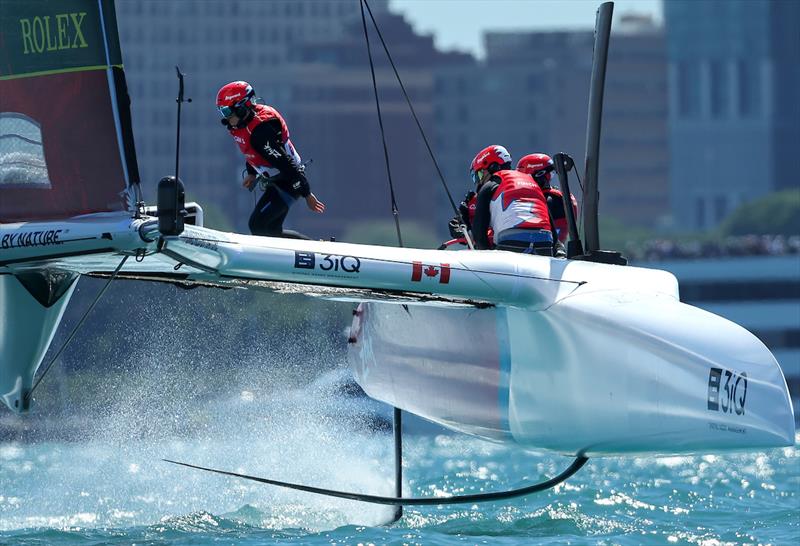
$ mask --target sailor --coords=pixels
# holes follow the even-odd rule
[[[217,93],[216,104],[225,125],[246,159],[246,174],[243,180],[243,186],[252,191],[260,181],[265,183],[264,192],[258,201],[249,219],[249,230],[255,235],[304,239],[310,238],[295,231],[283,229],[283,223],[292,204],[300,197],[304,198],[309,209],[318,213],[324,212],[325,206],[310,190],[299,155],[290,140],[288,127],[279,112],[272,107],[256,102],[255,93],[251,85],[244,81],[237,81],[226,84]]]
[[[476,248],[481,249],[491,248],[487,235],[490,226],[494,232],[495,248],[502,250],[553,256],[553,246],[556,238],[543,192],[530,176],[512,169],[510,153],[503,146],[493,145],[485,148],[476,155],[471,164],[470,173],[476,186],[477,200],[475,215],[471,226]]]
[[[546,198],[550,215],[561,247],[565,243],[569,233],[568,223],[563,203],[564,199],[561,190],[551,185],[552,174],[555,169],[552,159],[547,155],[540,152],[523,156],[517,163],[516,170],[531,176],[542,190]],[[570,195],[575,218],[578,214],[578,205],[574,195]]]

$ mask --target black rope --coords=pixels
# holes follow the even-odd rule
[[[25,396],[25,402],[29,401],[34,391],[73,338],[76,333],[111,283],[115,278],[127,260],[129,256],[125,255],[110,277],[81,318],[70,333],[60,348],[50,361],[31,389]]]
[[[395,222],[399,246],[404,247],[400,229],[398,212],[390,167],[388,151],[378,93],[375,71],[374,66],[365,18],[364,7],[366,0],[362,0],[360,4],[362,22],[367,48],[372,79],[375,99],[378,117],[384,152],[387,173],[390,191],[392,212]]]
[[[399,246],[404,247],[400,228],[398,212],[391,174],[388,150],[382,118],[373,59],[364,10],[364,5],[369,10],[366,0],[361,0],[360,5],[362,23],[368,55],[375,100],[382,140],[387,173],[390,191],[392,212],[395,222]],[[393,432],[395,459],[395,492],[396,498],[402,497],[402,411],[395,407],[393,411]],[[402,517],[403,509],[401,504],[393,503],[394,510],[390,524],[397,521]],[[370,10],[370,16],[380,37],[380,32]]]
[[[577,168],[574,168],[575,172],[579,185],[581,189],[581,203],[584,204],[585,195],[585,191]],[[578,219],[578,227],[579,232],[582,228],[583,215],[581,214]],[[573,204],[569,203],[569,207]]]
[[[401,79],[395,64],[369,5],[367,0],[362,0],[362,4],[365,5],[375,28],[382,45],[406,100],[410,110],[425,144],[438,175],[441,181],[454,212],[458,215],[458,209],[443,175],[421,124],[415,111],[412,103]],[[363,16],[363,6],[362,8],[362,18]]]
[[[584,456],[577,456],[569,467],[553,478],[528,486],[517,489],[495,492],[460,495],[456,495],[449,497],[439,497],[403,498],[380,496],[333,490],[284,482],[237,473],[220,470],[164,459],[165,462],[214,473],[246,479],[266,484],[334,497],[385,505],[421,506],[463,504],[511,499],[543,491],[551,488],[566,480],[578,471],[589,459]]]

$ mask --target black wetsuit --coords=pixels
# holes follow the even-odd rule
[[[252,148],[266,159],[280,173],[271,177],[265,191],[257,203],[249,219],[249,230],[255,235],[301,239],[311,239],[296,231],[283,229],[283,223],[291,205],[300,197],[306,198],[310,193],[310,188],[304,173],[304,169],[288,151],[284,143],[280,121],[274,119],[255,126],[250,138]],[[249,163],[245,165],[249,174],[259,174]]]

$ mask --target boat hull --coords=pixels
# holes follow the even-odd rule
[[[367,303],[360,305],[351,332],[349,358],[357,380],[370,396],[456,430],[529,449],[546,449],[566,454],[601,455],[640,453],[679,453],[789,446],[794,441],[794,419],[789,394],[781,369],[769,350],[751,333],[728,320],[680,302],[668,295],[616,290],[578,292],[539,312],[511,307],[461,309]]]
[[[785,381],[775,359],[759,340],[744,329],[720,317],[680,303],[676,278],[662,271],[494,251],[452,252],[246,236],[189,226],[180,237],[157,238],[157,220],[108,213],[51,223],[0,225],[0,235],[8,244],[0,250],[0,274],[5,274],[0,304],[0,398],[15,411],[25,410],[18,402],[49,344],[63,309],[41,304],[11,276],[99,274],[110,276],[128,255],[119,276],[225,286],[272,287],[276,281],[332,300],[363,301],[353,329],[350,358],[358,380],[369,395],[460,431],[525,447],[575,453],[677,452],[765,447],[792,444],[793,416]],[[17,337],[16,314],[26,315],[25,336]],[[58,231],[58,239],[41,237]]]
[[[27,288],[15,275],[0,275],[0,383],[0,398],[8,408],[17,413],[26,413],[30,407],[30,396],[35,372],[45,355],[77,283],[77,275],[58,273],[52,274],[41,273],[42,280],[34,285],[32,281]]]

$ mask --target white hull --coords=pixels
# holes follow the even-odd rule
[[[10,243],[0,250],[0,275],[48,268],[85,274],[110,274],[125,254],[138,254],[142,261],[128,260],[119,275],[177,281],[275,289],[288,286],[316,296],[365,302],[353,330],[350,359],[358,380],[369,395],[460,431],[527,447],[586,454],[705,451],[791,445],[795,426],[785,380],[773,356],[755,336],[725,319],[680,303],[675,276],[661,271],[491,251],[454,252],[243,236],[191,226],[179,237],[166,237],[159,253],[153,221],[109,214],[51,223],[0,225],[0,240]],[[11,318],[22,296],[0,292],[4,330],[0,334],[0,396],[26,391],[47,343],[32,350],[16,348],[15,364],[9,365]],[[57,321],[42,317],[42,324],[55,329]],[[59,229],[58,241],[41,233]],[[52,332],[41,327],[41,339],[49,341]]]
[[[360,306],[351,337],[350,361],[359,384],[373,397],[459,431],[531,449],[546,449],[566,454],[603,455],[646,452],[675,453],[784,446],[793,444],[794,422],[788,391],[781,370],[771,353],[749,332],[722,318],[662,296],[650,297],[613,292],[585,296],[572,296],[544,311],[534,312],[511,308],[455,309],[409,306],[408,311],[394,305],[371,303]],[[715,390],[716,370],[720,370],[720,386]]]
[[[76,285],[75,278],[68,281],[65,291],[56,302],[39,302],[13,275],[0,275],[0,346],[0,385],[2,389],[0,396],[7,406],[17,412],[27,411],[30,401],[25,395],[32,386],[35,372],[45,355]]]

